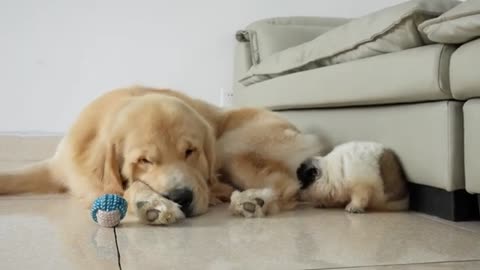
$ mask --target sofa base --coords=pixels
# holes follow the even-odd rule
[[[470,194],[464,190],[458,190],[450,192],[437,188],[418,184],[410,183],[409,189],[410,191],[410,210],[416,211],[435,216],[452,221],[463,221],[480,220],[479,210],[480,206],[480,195],[477,203],[477,195]]]
[[[477,200],[478,204],[479,216],[480,214],[480,193],[478,196],[477,194]]]

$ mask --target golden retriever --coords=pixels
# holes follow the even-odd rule
[[[247,217],[258,217],[295,207],[300,184],[296,177],[296,169],[303,160],[322,151],[323,145],[318,136],[303,134],[287,121],[271,111],[250,108],[225,110],[175,91],[133,87],[109,92],[98,98],[85,108],[60,143],[54,156],[50,159],[20,170],[0,173],[0,195],[27,192],[58,192],[67,191],[84,201],[88,207],[100,194],[111,193],[123,195],[129,203],[129,208],[142,222],[150,224],[171,224],[185,217],[206,213],[209,206],[231,199],[231,209],[233,213]],[[234,188],[242,190],[233,193]]]

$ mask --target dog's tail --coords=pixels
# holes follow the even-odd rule
[[[66,189],[54,175],[52,168],[52,160],[45,160],[25,167],[20,169],[2,172],[0,172],[0,195],[24,193],[53,193],[64,192]]]
[[[408,210],[409,208],[409,196],[407,196],[401,199],[391,201],[387,201],[383,208],[385,208],[382,210],[391,211],[401,211]]]

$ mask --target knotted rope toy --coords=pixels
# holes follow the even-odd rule
[[[122,197],[118,195],[114,194],[106,194],[97,198],[94,202],[91,208],[91,215],[94,221],[101,226],[106,227],[114,227],[118,226],[120,222],[125,216],[127,211],[128,205],[126,200]]]

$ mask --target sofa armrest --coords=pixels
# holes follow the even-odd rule
[[[234,62],[233,87],[234,91],[245,88],[245,86],[238,81],[243,78],[252,65],[252,63],[249,42],[240,42],[236,44],[234,55]]]
[[[261,20],[248,25],[245,30],[237,31],[236,36],[237,44],[235,54],[234,81],[234,90],[244,87],[237,82],[249,70],[251,66],[259,63],[265,58],[275,53],[286,49],[309,41],[337,26],[347,23],[350,19],[342,18],[314,17],[279,17]]]

